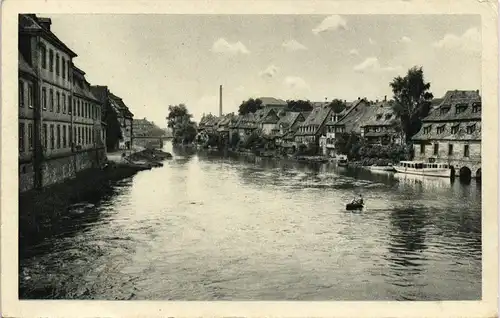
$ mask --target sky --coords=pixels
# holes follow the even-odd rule
[[[242,101],[251,98],[267,96],[285,99],[331,100],[337,98],[350,101],[363,96],[373,100],[393,97],[389,84],[396,75],[404,76],[409,68],[415,66],[423,66],[425,79],[431,83],[431,93],[440,98],[448,90],[460,89],[471,90],[481,89],[481,23],[479,15],[192,15],[128,15],[105,14],[73,15],[42,15],[52,19],[52,31],[79,55],[74,60],[75,65],[84,70],[88,81],[93,85],[107,85],[113,93],[121,97],[137,118],[146,118],[165,128],[169,105],[184,103],[197,122],[204,113],[218,114],[219,85],[223,85],[223,113],[236,112]]]

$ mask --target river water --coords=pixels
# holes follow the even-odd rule
[[[174,150],[174,159],[165,163],[164,167],[138,173],[133,177],[113,184],[107,192],[90,200],[97,207],[85,213],[67,216],[65,221],[49,219],[50,235],[41,236],[20,250],[20,298],[92,299],[193,300],[476,300],[481,298],[481,185],[473,181],[469,184],[440,179],[402,177],[395,174],[340,168],[330,165],[316,165],[260,159],[223,157],[219,154],[196,154]],[[345,202],[362,193],[368,206],[361,212],[345,211]],[[165,150],[172,151],[168,143]]]

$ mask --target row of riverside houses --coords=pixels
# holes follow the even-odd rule
[[[101,167],[106,160],[106,150],[113,150],[113,138],[109,131],[114,123],[112,114],[128,117],[133,116],[125,105],[119,110],[111,109],[105,97],[94,93],[94,89],[85,78],[85,72],[74,65],[73,59],[78,56],[51,31],[51,20],[31,14],[20,14],[19,19],[18,68],[18,100],[19,108],[18,119],[19,191],[23,192],[35,188],[41,188],[76,176],[77,172],[93,167]]]
[[[360,98],[353,102],[345,102],[347,108],[336,114],[327,102],[313,102],[313,110],[301,112],[286,111],[286,102],[278,99],[261,97],[263,107],[256,112],[240,116],[228,114],[220,118],[210,114],[202,117],[199,126],[201,131],[213,129],[219,131],[224,124],[224,118],[229,119],[228,125],[225,129],[229,138],[233,135],[229,132],[237,133],[241,139],[247,138],[255,129],[260,129],[264,137],[274,140],[274,144],[290,153],[294,153],[301,144],[310,149],[316,149],[318,154],[332,157],[336,155],[335,150],[335,133],[354,132],[360,134],[371,144],[401,143],[401,139],[396,132],[397,121],[392,109],[392,102],[387,100],[372,102]]]
[[[244,139],[257,129],[261,129],[263,136],[274,140],[274,144],[293,154],[301,144],[317,150],[317,154],[332,157],[336,155],[335,146],[336,137],[342,133],[355,133],[361,136],[366,143],[374,145],[401,144],[405,141],[398,131],[399,119],[393,110],[393,100],[388,100],[386,95],[383,100],[369,101],[365,98],[359,98],[353,102],[345,102],[347,108],[336,114],[327,102],[313,103],[313,110],[309,112],[286,112],[286,102],[272,98],[261,98],[263,107],[256,112],[240,116],[229,114],[219,117],[212,115],[203,116],[199,126],[201,132],[208,130],[223,132],[230,138],[234,134],[238,134],[240,139]],[[423,121],[422,129],[413,137],[415,160],[430,162],[447,162],[450,166],[457,167],[456,172],[465,167],[480,177],[481,155],[481,98],[478,91],[460,91],[456,90],[447,92],[443,98],[437,98],[432,101],[430,113]],[[426,146],[432,143],[432,148]]]

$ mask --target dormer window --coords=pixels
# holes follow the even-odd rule
[[[447,113],[450,109],[450,106],[449,105],[441,107],[440,112],[441,115],[443,115]]]
[[[454,126],[452,126],[451,131],[452,134],[454,134],[458,133],[459,129],[459,124],[458,124]]]
[[[380,120],[382,118],[382,114],[378,114],[377,113],[376,120]]]
[[[467,108],[467,104],[457,104],[456,107],[456,114],[459,114],[464,112]]]
[[[467,134],[471,134],[475,132],[476,128],[476,124],[472,124],[472,125],[467,126]]]
[[[425,127],[424,128],[424,134],[429,134],[431,132],[432,126],[430,125]]]
[[[441,134],[443,133],[445,129],[445,125],[440,125],[442,126],[439,126],[436,128],[437,132],[437,134]]]
[[[477,113],[481,111],[481,103],[474,103],[472,106],[472,111],[473,113]]]
[[[386,114],[385,119],[388,120],[392,118],[392,114]]]

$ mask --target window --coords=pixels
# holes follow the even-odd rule
[[[58,92],[56,92],[56,99],[57,105],[56,112],[59,113],[61,112],[60,95],[60,93]]]
[[[73,132],[73,143],[76,143],[77,137],[77,129],[78,128],[74,127]]]
[[[46,61],[47,57],[46,54],[46,50],[45,46],[41,46],[40,48],[41,56],[41,60],[42,68],[45,69],[47,68],[47,64]]]
[[[61,72],[62,78],[65,79],[66,77],[66,62],[64,58],[62,56],[61,58],[61,68],[62,66]]]
[[[73,101],[73,110],[74,116],[77,116],[76,103],[77,102],[75,98]]]
[[[28,124],[28,138],[29,150],[33,150],[34,147],[33,124],[29,123],[31,124]]]
[[[67,126],[65,125],[63,125],[62,136],[62,144],[63,148],[66,148],[67,146]]]
[[[47,108],[47,99],[46,88],[42,88],[42,104],[43,110],[46,110]]]
[[[29,83],[28,84],[28,107],[33,108],[33,84]]]
[[[441,125],[443,126],[438,126],[437,129],[437,134],[440,134],[444,132],[445,125]]]
[[[425,144],[420,144],[420,154],[425,154]]]
[[[54,149],[55,144],[54,139],[55,135],[54,137],[54,126],[52,123],[50,126],[50,148],[53,149]]]
[[[376,120],[380,120],[382,118],[382,114],[378,114],[377,113]]]
[[[448,154],[449,156],[453,155],[453,144],[449,144],[448,147]]]
[[[56,54],[56,74],[58,77],[60,73],[59,70],[60,72],[60,68],[59,61],[60,63],[59,57],[59,56],[60,55]]]
[[[388,120],[392,118],[392,114],[386,114],[385,119]]]
[[[19,123],[19,152],[24,152],[25,150],[25,124],[23,123]]]
[[[467,108],[467,104],[457,104],[456,107],[456,114],[459,114],[464,112]]]
[[[62,97],[62,113],[65,114],[66,112],[66,97],[64,93],[63,92],[61,99]]]
[[[469,145],[464,145],[464,157],[469,157]]]
[[[429,125],[429,126],[424,127],[424,134],[429,134],[431,132],[432,126]]]
[[[72,109],[71,96],[68,96],[68,114],[72,114]]]
[[[19,93],[19,105],[20,107],[24,107],[25,103],[24,82],[20,81],[19,82],[19,87],[18,85]]]
[[[43,145],[44,149],[47,149],[48,143],[48,137],[47,124],[43,124],[43,135],[44,141]]]
[[[79,116],[80,118],[81,114],[81,104],[79,99],[77,102],[77,116]]]
[[[481,105],[480,103],[476,103],[474,104],[473,104],[472,108],[472,112],[475,113],[477,113],[481,111]]]
[[[443,115],[447,113],[450,109],[450,107],[451,106],[447,105],[443,107],[441,107],[440,112],[441,115]]]
[[[80,144],[81,146],[82,142],[82,134],[81,127],[78,127],[78,144]]]
[[[451,132],[453,134],[454,134],[458,133],[459,127],[458,123],[457,125],[453,126],[452,125]]]
[[[67,73],[68,81],[72,82],[71,81],[71,75],[70,77],[71,72],[70,61],[69,59],[67,62],[67,71],[68,75]]]
[[[467,134],[471,134],[474,133],[475,129],[476,131],[476,125],[475,124],[467,126]]]
[[[54,54],[52,50],[49,50],[49,71],[52,72],[54,71]]]
[[[434,145],[434,155],[438,155],[439,149],[439,145],[440,144],[436,143]]]
[[[57,144],[57,149],[60,149],[61,147],[61,129],[60,125],[57,125],[56,129],[57,135],[57,140],[56,138]]]
[[[50,94],[49,92],[50,96],[49,94],[50,101],[49,99],[50,104],[49,107],[51,108],[49,109],[52,113],[54,110],[54,94],[53,89],[50,89]]]

